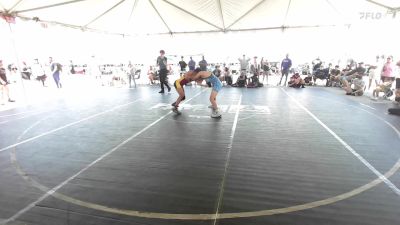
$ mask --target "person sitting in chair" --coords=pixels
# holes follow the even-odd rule
[[[376,87],[373,91],[373,96],[370,98],[373,100],[377,100],[380,92],[389,93],[387,92],[391,91],[390,89],[393,83],[393,81],[389,78],[384,77],[383,80],[384,82]]]

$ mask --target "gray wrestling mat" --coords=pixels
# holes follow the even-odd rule
[[[400,225],[400,161],[400,119],[386,113],[389,104],[375,103],[364,97],[347,96],[333,88],[313,87],[302,89],[271,88],[245,89],[224,87],[218,97],[222,119],[210,118],[209,100],[210,88],[186,87],[186,100],[180,108],[182,115],[172,114],[170,105],[177,97],[176,93],[160,95],[156,87],[141,87],[137,89],[121,89],[100,93],[98,97],[61,100],[43,105],[0,112],[0,218],[4,218],[0,224],[58,225],[65,224],[126,225],[195,225],[199,224],[241,225],[245,224],[316,225],[326,224],[333,225]]]

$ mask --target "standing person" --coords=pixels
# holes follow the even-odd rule
[[[21,75],[23,79],[30,80],[31,78],[32,72],[31,67],[28,66],[24,60],[22,63],[22,70]]]
[[[233,81],[232,80],[231,72],[228,66],[227,67],[225,63],[224,65],[223,74],[223,80],[225,80],[228,85],[232,85]]]
[[[204,56],[202,56],[202,60],[199,62],[199,66],[201,71],[207,71],[207,67],[208,65],[207,61],[206,61]]]
[[[396,84],[395,89],[396,87],[395,94],[395,101],[398,103],[400,103],[400,59],[396,64],[398,67],[397,73]]]
[[[69,64],[70,69],[69,67],[70,71],[69,69],[70,74],[75,74],[76,73],[75,69],[75,65],[74,65],[72,60],[70,60],[70,66]]]
[[[268,86],[268,77],[270,74],[270,65],[268,61],[269,60],[265,60],[265,62],[263,56],[260,63],[261,65],[261,67],[263,71],[263,81],[262,81],[263,83],[265,78],[266,78],[267,84]]]
[[[375,81],[375,85],[378,86],[379,84],[378,70],[380,72],[378,69],[379,57],[380,56],[376,56],[376,60],[375,63],[370,64],[369,67],[368,74],[369,78],[368,91],[371,87],[372,81],[373,80]]]
[[[192,80],[194,80],[200,84],[203,80],[207,80],[205,81],[211,83],[212,87],[212,91],[209,98],[211,103],[212,112],[211,116],[212,118],[216,118],[221,117],[216,100],[216,98],[219,92],[222,88],[222,84],[220,80],[214,75],[211,72],[207,71],[201,71],[201,69],[197,70],[198,69],[194,70],[200,72],[194,73],[193,74]]]
[[[157,61],[157,65],[159,68],[159,76],[161,87],[161,91],[158,93],[164,93],[164,84],[165,84],[168,90],[169,93],[171,89],[166,79],[167,79],[168,70],[167,69],[167,59],[165,56],[165,52],[164,50],[160,50],[160,56],[158,56]]]
[[[190,59],[190,60],[188,64],[189,68],[189,71],[191,71],[195,70],[195,67],[196,63],[192,58],[191,56]]]
[[[180,76],[184,75],[186,72],[187,63],[184,61],[184,57],[182,55],[181,57],[181,61],[179,61],[180,71]]]
[[[254,74],[252,75],[256,75],[258,76],[260,68],[260,66],[257,61],[257,56],[255,56],[254,59],[253,64],[251,66],[251,72]]]
[[[391,57],[387,57],[387,61],[384,65],[382,71],[381,80],[384,81],[386,77],[387,78],[392,81],[396,80],[395,79],[394,73],[394,69],[392,63],[392,59]]]
[[[6,70],[3,66],[3,63],[1,59],[0,62],[0,89],[2,92],[1,102],[0,102],[3,106],[5,104],[4,101],[5,96],[7,96],[8,100],[8,102],[15,102],[15,100],[12,100],[9,95],[9,90],[8,86],[9,82],[8,82],[6,74]]]
[[[285,77],[285,81],[283,86],[286,86],[286,84],[290,69],[292,65],[292,62],[290,58],[289,60],[289,56],[290,55],[286,54],[286,58],[282,60],[281,67],[281,73],[282,73],[279,84],[277,85],[281,85],[281,82],[284,75]]]
[[[258,77],[260,69],[260,66],[257,61],[257,56],[254,56],[254,60],[252,64],[251,65],[251,73],[253,74],[252,78],[252,82],[253,84],[256,79],[258,84]]]
[[[96,79],[101,79],[101,72],[100,67],[94,55],[92,55],[89,62],[88,69],[90,71],[88,71],[91,76]]]
[[[42,65],[40,64],[38,59],[34,59],[34,62],[32,66],[32,73],[36,80],[41,81],[43,87],[48,87],[45,85],[45,81],[47,77],[44,69]]]
[[[18,79],[20,75],[18,73],[18,69],[16,65],[14,64],[10,64],[8,65],[9,75],[8,80],[11,86],[12,85],[17,83],[19,79]]]
[[[50,67],[53,77],[54,80],[57,86],[57,88],[62,88],[62,85],[60,81],[60,74],[62,71],[62,67],[60,63],[58,63],[54,62],[52,57],[49,57],[49,61]]]
[[[246,57],[243,53],[243,58],[238,58],[238,59],[240,63],[241,74],[242,72],[246,73],[247,71],[250,59],[251,58],[246,58]]]
[[[131,62],[129,62],[127,67],[126,71],[128,78],[129,84],[129,88],[131,88],[131,85],[133,79],[133,81],[136,89],[136,85],[135,76],[134,78],[136,71],[136,69]]]

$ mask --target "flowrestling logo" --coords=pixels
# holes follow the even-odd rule
[[[386,12],[382,12],[378,11],[374,12],[370,11],[372,12],[365,11],[367,12],[359,12],[359,19],[362,20],[375,20],[392,19],[396,19],[397,15],[397,10],[387,10]]]

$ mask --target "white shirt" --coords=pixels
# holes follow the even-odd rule
[[[31,67],[33,76],[36,77],[40,76],[45,75],[45,71],[42,66],[41,64],[37,63],[38,64],[34,63]]]

